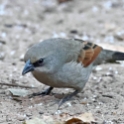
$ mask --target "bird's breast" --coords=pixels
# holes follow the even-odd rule
[[[55,86],[54,80],[53,82],[52,78],[49,77],[48,74],[40,73],[42,72],[33,71],[32,73],[35,78],[40,82],[47,85],[54,87],[55,87],[54,84]]]
[[[43,73],[35,71],[33,72],[33,76],[40,82],[42,83],[53,87],[64,88],[64,87],[78,89],[83,89],[83,88],[88,80],[90,74],[92,69],[92,65],[91,65],[86,68],[82,67],[82,65],[78,63],[74,63],[73,62],[66,64],[58,71],[54,73]]]

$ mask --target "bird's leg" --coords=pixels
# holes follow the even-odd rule
[[[41,95],[49,95],[51,92],[53,88],[54,87],[50,87],[45,90],[46,91],[41,92]]]
[[[53,88],[54,87],[50,87],[48,88],[44,91],[42,92],[34,93],[28,96],[30,97],[42,95],[49,95]]]
[[[75,90],[74,92],[66,96],[61,100],[60,101],[58,107],[58,108],[64,103],[67,101],[80,92],[80,90]]]

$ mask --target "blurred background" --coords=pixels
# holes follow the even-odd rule
[[[23,58],[26,51],[30,46],[45,39],[52,38],[78,38],[83,40],[97,43],[101,44],[102,43],[114,45],[115,47],[118,45],[124,47],[124,0],[0,0],[0,82],[3,83],[17,84],[29,86],[42,86],[42,84],[37,81],[29,74],[24,77],[20,76],[24,65]],[[81,111],[91,111],[99,121],[99,122],[103,122],[103,117],[101,114],[102,113],[105,117],[105,119],[112,120],[116,118],[116,116],[118,121],[121,114],[123,123],[124,107],[124,97],[121,95],[123,91],[123,76],[120,74],[123,74],[123,68],[119,65],[102,65],[99,70],[103,70],[98,73],[93,74],[96,76],[91,76],[90,83],[88,83],[86,89],[83,91],[87,91],[81,95],[83,101],[85,97],[90,106],[83,104],[82,108],[78,110],[75,110],[76,107],[71,108],[70,112]],[[2,101],[0,105],[1,108],[4,108],[3,112],[5,117],[3,120],[6,120],[6,115],[12,112],[16,115],[17,112],[22,112],[22,114],[29,113],[32,111],[33,115],[38,115],[38,113],[41,109],[45,113],[52,113],[52,110],[46,110],[45,106],[38,106],[43,108],[42,109],[37,106],[29,110],[28,108],[24,109],[18,104],[11,99],[7,99],[11,97],[10,96],[6,90],[9,87],[1,85],[0,94],[0,101]],[[112,85],[111,81],[113,81],[111,76],[100,76],[106,74],[106,72],[113,70],[114,74],[117,74],[117,78],[118,82],[116,80]],[[99,95],[101,92],[111,94],[117,98],[112,101],[108,101],[110,100]],[[119,108],[115,107],[119,100]],[[97,98],[97,103],[92,101]],[[106,103],[104,105],[99,103],[104,102]],[[75,105],[79,106],[79,101]],[[101,108],[103,107],[102,112],[100,113]],[[14,122],[14,118],[13,120],[7,122]],[[99,110],[100,104],[102,106]],[[14,108],[10,108],[14,105]],[[115,113],[117,114],[112,114],[112,112]],[[100,96],[98,98],[95,96]],[[108,110],[108,113],[105,112]],[[118,113],[116,113],[117,109]]]
[[[9,60],[14,58],[17,59],[22,59],[25,52],[27,48],[31,45],[40,41],[44,39],[60,37],[65,38],[79,38],[87,41],[96,42],[106,42],[114,44],[118,44],[123,45],[124,37],[124,0],[88,0],[90,1],[84,0],[19,0],[21,1],[13,0],[0,0],[0,60]]]

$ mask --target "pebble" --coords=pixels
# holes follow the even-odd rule
[[[72,106],[70,102],[67,103],[67,104],[69,107]]]
[[[112,6],[112,1],[106,1],[103,3],[103,7],[107,10],[110,10]]]
[[[114,43],[115,40],[113,36],[111,34],[110,36],[106,36],[104,39],[105,42]]]
[[[92,9],[93,12],[98,12],[99,10],[100,9],[96,6],[93,6]]]
[[[117,38],[119,40],[124,40],[124,30],[120,31],[115,34],[115,38]]]
[[[101,71],[102,69],[102,67],[98,66],[94,69],[97,71]]]
[[[2,52],[0,54],[0,60],[4,60],[5,56],[5,54],[6,53]]]
[[[89,41],[89,37],[87,35],[83,35],[82,38],[82,40],[87,41]]]
[[[17,118],[17,120],[22,121],[23,121],[27,118],[26,117],[25,115],[18,115]]]
[[[1,45],[2,44],[6,44],[6,41],[2,40],[0,40]]]
[[[10,55],[13,56],[16,52],[14,50],[10,52]]]
[[[39,112],[39,114],[44,114],[44,112]]]
[[[104,97],[100,97],[99,100],[103,103],[109,103],[111,99],[112,98]]]
[[[24,61],[24,55],[23,53],[20,57],[20,61]]]
[[[27,113],[27,114],[25,115],[29,117],[33,115],[31,113]]]
[[[74,34],[78,34],[78,31],[74,29],[75,30],[71,30],[70,33]]]

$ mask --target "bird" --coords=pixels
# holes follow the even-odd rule
[[[44,84],[49,86],[49,88],[44,91],[41,92],[42,95],[49,95],[53,89],[54,88],[71,88],[75,91],[71,93],[62,98],[59,103],[59,107],[64,103],[69,100],[83,90],[83,89],[88,81],[89,77],[92,72],[94,66],[99,64],[103,62],[114,62],[117,60],[124,60],[124,53],[120,52],[103,49],[102,47],[92,42],[89,42],[78,39],[74,39],[54,38],[50,38],[52,39],[47,39],[41,42],[35,44],[26,51],[24,58],[25,64],[24,68],[22,72],[22,75],[24,75],[30,72],[31,72],[34,77],[35,78],[40,82]]]

